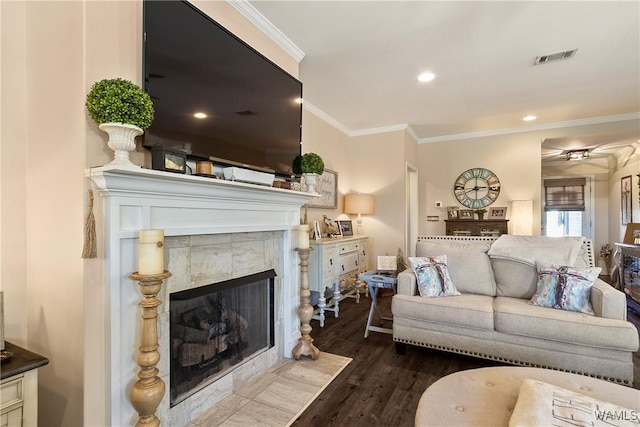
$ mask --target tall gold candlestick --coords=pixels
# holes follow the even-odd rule
[[[150,426],[155,427],[159,426],[160,422],[155,413],[165,393],[165,383],[158,375],[159,371],[156,366],[160,359],[160,354],[158,350],[157,315],[157,307],[162,303],[156,297],[160,291],[163,280],[171,276],[171,272],[166,271],[158,274],[141,275],[136,272],[129,276],[130,280],[138,281],[140,291],[144,298],[138,305],[142,308],[142,335],[137,362],[141,369],[138,374],[138,379],[130,393],[131,402],[140,416],[136,426]]]
[[[309,304],[310,298],[308,266],[308,261],[311,248],[297,248],[294,250],[298,253],[300,260],[300,304],[297,310],[298,317],[300,318],[301,324],[300,328],[301,336],[298,340],[299,342],[292,351],[293,357],[298,361],[302,355],[310,356],[313,360],[317,360],[320,352],[318,348],[313,345],[313,339],[310,335],[312,328],[310,324],[314,311],[313,307]]]

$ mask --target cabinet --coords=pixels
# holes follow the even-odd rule
[[[367,270],[367,262],[368,237],[364,236],[353,236],[355,237],[327,238],[311,241],[310,245],[312,249],[309,261],[309,280],[310,290],[319,292],[319,300],[314,319],[321,321],[319,326],[324,327],[325,311],[333,311],[336,318],[339,314],[339,303],[346,298],[355,298],[359,301],[359,289],[356,283],[357,275]]]
[[[621,243],[616,243],[616,253],[613,258],[618,259],[617,265],[618,271],[618,283],[620,288],[627,296],[627,307],[640,315],[640,245],[627,244]]]
[[[508,234],[508,220],[445,220],[446,226],[446,235],[491,236],[499,236],[503,234]]]
[[[13,353],[12,357],[2,363],[2,369],[0,369],[0,426],[37,426],[38,386],[37,368],[48,364],[48,359],[6,341],[6,351]]]

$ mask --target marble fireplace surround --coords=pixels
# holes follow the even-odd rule
[[[299,275],[297,254],[293,249],[296,243],[295,227],[300,221],[300,207],[311,198],[307,193],[243,183],[136,168],[106,166],[87,170],[93,189],[102,195],[95,207],[102,208],[103,216],[96,215],[98,227],[104,231],[104,280],[103,299],[95,309],[87,313],[85,324],[93,330],[87,334],[85,351],[89,356],[102,354],[102,361],[92,365],[92,382],[85,393],[85,399],[104,397],[104,422],[108,425],[133,425],[138,417],[129,400],[129,392],[137,377],[138,367],[136,360],[141,328],[141,313],[137,305],[141,298],[137,285],[127,277],[137,269],[137,236],[140,229],[164,229],[166,243],[165,264],[174,276],[166,281],[159,297],[163,303],[159,308],[160,375],[168,386],[169,373],[167,333],[161,323],[169,320],[166,310],[167,292],[204,285],[252,273],[256,270],[274,268],[277,274],[275,291],[276,315],[275,346],[247,361],[233,371],[169,410],[168,387],[157,413],[163,425],[185,425],[256,375],[268,369],[283,357],[290,357],[299,336],[299,321],[295,311],[299,301]],[[207,270],[207,259],[218,259]]]

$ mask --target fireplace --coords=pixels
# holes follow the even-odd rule
[[[274,346],[274,283],[275,271],[272,269],[267,271],[170,294],[170,338],[171,342],[170,369],[170,403],[172,407],[226,374],[237,366]]]
[[[290,357],[300,335],[296,308],[299,303],[299,258],[294,250],[296,242],[295,228],[300,222],[300,208],[312,198],[307,193],[235,182],[135,168],[104,166],[86,171],[94,190],[100,192],[95,208],[99,242],[104,241],[104,253],[99,252],[103,268],[86,292],[92,307],[85,311],[85,325],[89,333],[85,341],[86,372],[92,372],[91,381],[85,381],[85,409],[95,425],[134,425],[138,417],[128,396],[140,370],[136,360],[140,343],[141,314],[138,305],[141,297],[137,285],[127,277],[137,269],[138,233],[140,229],[163,229],[165,236],[165,268],[173,274],[163,285],[158,297],[162,302],[158,309],[159,374],[168,388],[156,413],[163,425],[184,426],[285,357]],[[277,275],[273,280],[274,323],[272,336],[273,345],[235,364],[232,370],[172,406],[170,400],[170,363],[172,348],[169,329],[171,294],[219,283],[273,269]]]

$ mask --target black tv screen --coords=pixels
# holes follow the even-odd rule
[[[157,145],[183,149],[195,157],[211,157],[256,168],[270,169],[280,175],[291,175],[291,163],[300,152],[302,108],[302,83],[235,36],[208,16],[186,1],[154,1],[144,0],[144,76],[145,88],[154,102],[155,118],[150,128],[145,132],[144,146],[148,148]],[[207,118],[195,118],[195,113],[205,113]]]

